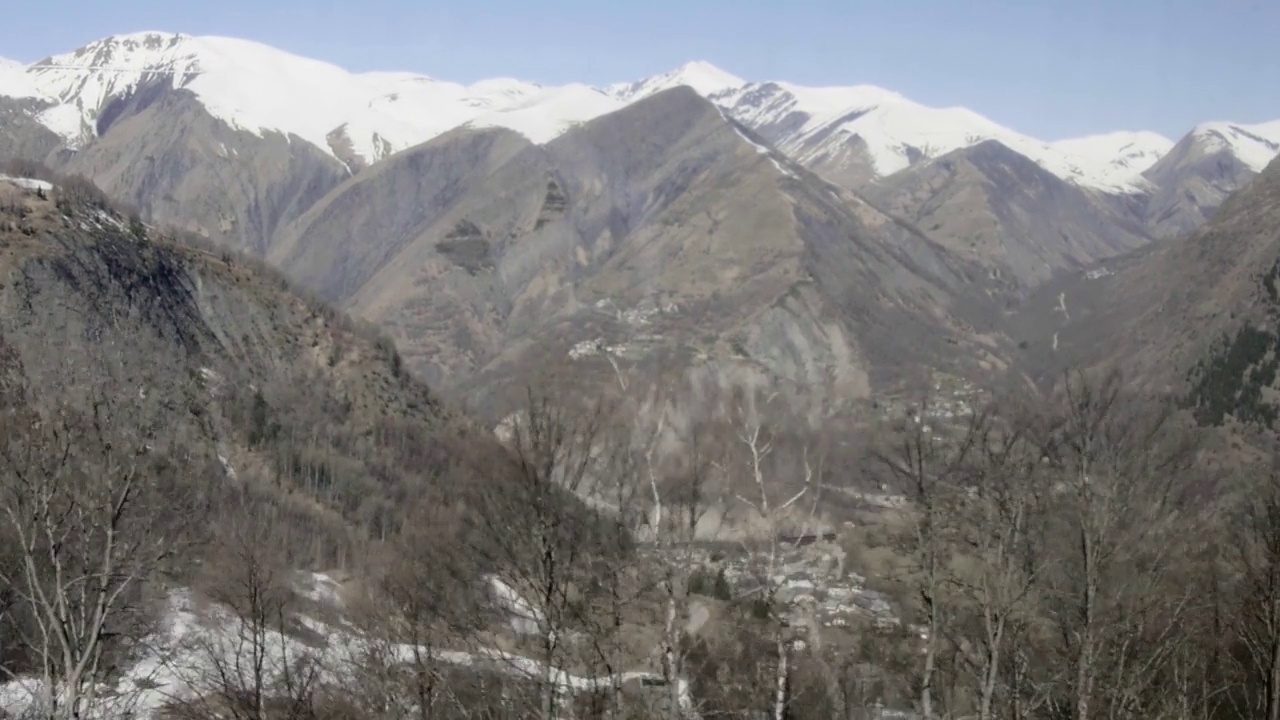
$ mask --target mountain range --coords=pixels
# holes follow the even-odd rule
[[[692,62],[660,76],[598,88],[577,83],[553,88],[503,77],[464,85],[406,72],[351,73],[328,63],[295,56],[255,42],[229,38],[148,32],[110,37],[27,65],[0,59],[0,96],[31,100],[43,106],[37,120],[74,147],[97,136],[111,102],[157,80],[192,92],[212,115],[241,130],[295,136],[352,165],[369,164],[460,126],[510,128],[541,144],[576,125],[663,90],[681,85],[690,87],[804,165],[854,184],[895,174],[918,163],[992,139],[1002,143],[1060,177],[1087,188],[1125,194],[1150,190],[1149,170],[1178,146],[1227,151],[1255,173],[1280,151],[1280,122],[1255,125],[1215,122],[1195,127],[1178,143],[1150,131],[1120,132],[1048,142],[1026,136],[965,108],[930,108],[885,89],[866,85],[813,88],[782,82],[748,82],[705,62]]]
[[[16,579],[0,624],[0,716],[153,717],[563,717],[822,717],[1014,714],[1051,698],[1150,717],[1249,705],[1275,687],[1263,674],[1210,662],[1268,634],[1246,616],[1258,599],[1250,569],[1224,562],[1275,535],[1268,508],[1280,397],[1280,124],[1203,123],[1176,141],[1137,131],[1045,143],[961,108],[931,109],[885,89],[749,82],[703,62],[620,85],[546,87],[504,78],[465,86],[406,73],[355,73],[242,40],[143,33],[106,39],[32,64],[0,62],[0,539],[0,576]],[[969,588],[979,576],[1013,578],[1020,597],[1005,639],[1017,668],[993,665],[990,593],[950,593],[945,618],[918,603],[937,582]],[[1018,569],[1074,567],[1089,547],[1125,547],[1098,566],[1102,624],[1092,651],[1074,640],[1095,626],[1061,608],[1091,578]],[[1100,657],[1089,677],[1126,679],[1126,667],[1169,669],[1080,693],[1079,653]],[[942,559],[940,575],[903,572],[924,541]],[[951,659],[982,647],[980,693],[949,692],[978,677]],[[909,519],[938,501],[948,508],[927,538]],[[923,654],[936,682],[904,670]],[[1101,489],[1084,493],[1040,492],[1066,483]],[[1007,669],[1037,682],[987,682]]]
[[[0,61],[0,157],[40,161],[63,173],[83,175],[148,218],[263,257],[296,280],[392,333],[410,366],[433,382],[491,396],[550,356],[596,366],[606,380],[620,358],[636,363],[668,355],[717,367],[720,378],[750,376],[826,387],[846,397],[864,397],[896,385],[921,367],[967,375],[1008,370],[1019,362],[1018,335],[1004,324],[1043,291],[1113,258],[1130,256],[1197,230],[1280,152],[1280,123],[1205,122],[1175,142],[1152,132],[1122,132],[1050,142],[1032,138],[963,108],[930,108],[889,90],[865,85],[821,88],[746,80],[701,61],[661,75],[599,88],[580,84],[552,87],[505,78],[464,85],[410,73],[356,73],[242,39],[139,32],[108,38],[27,65]]]

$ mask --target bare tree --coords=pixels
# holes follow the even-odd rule
[[[1075,371],[1065,376],[1058,405],[1045,427],[1041,445],[1047,467],[1053,475],[1055,530],[1061,533],[1047,578],[1048,610],[1057,621],[1066,673],[1063,678],[1071,696],[1070,714],[1077,720],[1089,720],[1099,711],[1098,702],[1108,700],[1111,712],[1127,716],[1139,710],[1141,697],[1169,657],[1171,634],[1186,609],[1186,596],[1162,584],[1191,526],[1182,521],[1181,507],[1193,451],[1168,405],[1146,402],[1123,392],[1120,374],[1112,372],[1097,379]],[[1099,688],[1098,680],[1106,676],[1108,688]]]
[[[93,373],[68,386],[84,393],[83,404],[54,401],[45,404],[11,385],[6,394],[8,411],[0,426],[0,514],[20,558],[0,579],[14,593],[8,614],[33,654],[40,682],[39,713],[47,718],[80,718],[102,711],[107,702],[100,692],[126,653],[137,648],[154,630],[144,604],[146,586],[160,574],[179,548],[181,528],[169,520],[182,512],[170,465],[151,446],[165,409],[143,394],[121,393],[116,369],[105,354]],[[110,702],[117,708],[126,700],[118,697]]]
[[[904,549],[911,563],[910,583],[920,603],[925,635],[917,692],[920,711],[926,720],[933,718],[936,712],[936,689],[944,634],[944,606],[952,554],[951,541],[948,532],[948,513],[981,435],[982,418],[976,417],[957,433],[948,432],[953,428],[931,419],[932,400],[926,395],[911,416],[899,420],[894,436],[896,447],[891,451],[872,451],[880,464],[888,470],[893,486],[902,487],[911,503],[908,515],[911,520]]]
[[[792,669],[790,622],[790,608],[780,592],[785,581],[780,575],[783,554],[788,544],[783,536],[789,524],[798,538],[814,530],[822,482],[822,459],[811,457],[807,438],[803,435],[784,449],[792,451],[786,459],[779,456],[780,442],[797,437],[779,431],[793,421],[783,398],[775,393],[767,394],[739,391],[728,422],[735,449],[726,460],[726,474],[742,477],[741,488],[734,495],[764,537],[762,541],[748,542],[756,581],[757,606],[763,609],[775,627],[773,640],[776,663],[772,691],[772,715],[775,720],[783,720],[787,710]]]
[[[1228,559],[1240,579],[1242,597],[1236,623],[1236,631],[1247,649],[1253,672],[1262,679],[1263,691],[1257,709],[1268,720],[1280,719],[1280,456],[1277,456],[1268,472],[1258,473],[1241,494],[1241,516],[1231,532],[1234,548]]]
[[[463,528],[462,511],[433,493],[420,500],[398,533],[382,547],[366,596],[352,608],[363,636],[346,662],[345,673],[363,689],[353,700],[367,716],[379,718],[428,718],[448,716],[448,708],[458,702],[448,684],[451,666],[440,654],[464,647],[478,630],[480,617],[474,610],[479,601],[470,566],[459,551]]]
[[[538,677],[540,717],[554,718],[562,704],[564,669],[584,616],[583,591],[601,553],[609,550],[608,519],[591,511],[582,500],[592,488],[593,474],[606,450],[605,409],[602,399],[580,403],[553,388],[528,389],[525,405],[511,425],[509,462],[502,458],[472,458],[470,470],[489,479],[477,484],[476,530],[470,544],[488,575],[488,584],[516,635],[532,635],[536,641]]]
[[[183,640],[183,652],[175,654],[172,668],[186,687],[184,693],[173,698],[172,708],[185,718],[232,718],[236,720],[297,719],[309,717],[320,676],[318,658],[293,638],[296,602],[288,541],[281,526],[275,523],[268,507],[260,506],[255,498],[243,494],[232,501],[219,516],[213,544],[201,577],[204,593],[215,605],[205,626],[194,630]]]
[[[955,587],[956,621],[947,631],[964,656],[977,670],[978,720],[990,720],[997,714],[996,699],[1004,678],[1012,634],[1029,622],[1035,611],[1035,590],[1045,558],[1042,539],[1046,508],[1045,493],[1039,471],[1039,450],[1027,436],[1027,427],[1014,416],[1002,418],[991,408],[972,414],[964,432],[969,436],[960,443],[971,448],[969,460],[958,479],[961,485],[955,495],[954,515],[945,521],[954,526],[958,557],[948,580]]]

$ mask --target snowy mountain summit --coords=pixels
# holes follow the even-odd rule
[[[1140,174],[1174,145],[1171,140],[1150,132],[1125,132],[1057,142],[1040,141],[1000,125],[966,108],[933,108],[916,103],[898,93],[871,85],[836,87],[807,87],[784,82],[746,83],[707,63],[691,63],[674,72],[627,85],[610,87],[611,94],[628,102],[678,84],[688,85],[717,104],[739,122],[753,128],[799,162],[838,172],[847,164],[866,163],[873,177],[889,176],[913,164],[989,140],[998,141],[1064,179],[1083,186],[1110,192],[1131,192],[1145,188]],[[851,153],[851,144],[862,148],[862,153]]]
[[[276,133],[308,142],[335,156],[368,164],[459,127],[506,127],[543,144],[574,126],[675,86],[688,86],[800,163],[828,177],[866,183],[957,150],[994,140],[1029,158],[1048,171],[1079,186],[1110,193],[1132,193],[1148,189],[1142,175],[1174,146],[1173,141],[1151,132],[1121,132],[1050,142],[1029,137],[963,107],[937,108],[921,105],[893,91],[873,86],[807,87],[785,82],[750,82],[707,62],[696,61],[658,75],[599,89],[578,83],[554,88],[507,78],[464,85],[406,72],[352,73],[330,63],[296,56],[260,43],[240,39],[143,32],[106,38],[26,66],[0,59],[0,96],[40,101],[44,106],[37,118],[73,145],[93,138],[99,118],[111,102],[155,83],[193,93],[210,113],[235,128],[257,134]],[[1275,123],[1253,126],[1214,123],[1196,130],[1240,155],[1251,166],[1259,167],[1280,151]]]
[[[466,86],[411,73],[388,72],[352,73],[329,63],[296,56],[259,43],[237,39],[147,32],[111,37],[29,65],[23,74],[34,93],[55,103],[41,114],[41,121],[72,143],[92,137],[99,116],[112,100],[125,97],[145,85],[156,83],[192,92],[212,115],[239,129],[257,134],[274,133],[297,137],[332,153],[344,139],[356,156],[369,163],[463,125],[510,127],[542,143],[574,124],[621,107],[622,103],[580,84],[555,89],[513,80],[493,80]],[[10,86],[22,87],[13,81],[0,85],[0,95]],[[0,67],[0,83],[7,76]]]
[[[605,91],[610,95],[624,102],[629,102],[641,99],[665,90],[685,85],[704,97],[714,99],[741,88],[748,84],[746,81],[711,64],[703,61],[695,61],[686,64],[672,71],[630,83],[620,83],[609,86]]]

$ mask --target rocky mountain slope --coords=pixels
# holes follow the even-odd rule
[[[1147,202],[1145,216],[1151,232],[1158,237],[1175,237],[1193,231],[1214,214],[1226,197],[1249,182],[1280,152],[1280,121],[1255,125],[1244,125],[1229,123],[1209,123],[1198,126],[1157,162],[1145,171],[1144,176],[1155,188]]]
[[[1042,283],[1195,226],[1278,149],[1269,126],[1210,124],[1176,144],[1149,133],[1124,133],[1048,143],[1029,138],[964,109],[934,109],[875,87],[818,88],[746,81],[702,62],[654,77],[601,89],[495,80],[464,86],[406,73],[354,73],[247,41],[141,32],[107,39],[28,65],[0,64],[0,156],[41,160],[61,171],[86,176],[148,218],[269,259],[302,283],[393,331],[411,365],[435,381],[513,379],[533,355],[591,357],[605,371],[622,357],[651,358],[660,351],[732,362],[770,377],[838,385],[848,397],[896,382],[910,367],[966,365],[984,372],[1005,364],[993,317]],[[666,106],[684,129],[653,108]]]
[[[90,149],[144,95],[148,106],[157,106],[157,96],[181,89],[195,101],[182,112],[209,116],[200,122],[226,124],[231,135],[246,135],[229,145],[220,136],[217,154],[253,152],[257,141],[300,139],[302,143],[287,146],[304,156],[284,192],[272,183],[250,195],[268,210],[252,214],[209,210],[190,223],[202,231],[260,251],[270,243],[274,214],[295,218],[278,196],[298,194],[295,189],[331,183],[312,166],[324,159],[353,171],[458,127],[507,127],[540,144],[574,126],[670,87],[689,86],[803,166],[844,187],[860,188],[945,154],[994,139],[1059,178],[1085,189],[1119,196],[1133,218],[1155,223],[1151,234],[1166,236],[1185,230],[1249,175],[1229,173],[1189,199],[1185,182],[1171,167],[1189,162],[1184,151],[1158,169],[1154,166],[1175,144],[1150,132],[1122,132],[1050,142],[1028,137],[963,108],[932,109],[885,89],[868,86],[811,88],[783,82],[749,82],[701,61],[665,74],[599,89],[578,85],[551,88],[504,78],[464,86],[410,73],[350,73],[332,65],[243,40],[158,33],[138,33],[107,38],[26,66],[7,61],[0,72],[0,96],[24,101],[22,117],[52,131],[67,148]],[[1254,169],[1277,152],[1270,126],[1237,126],[1221,123],[1200,128],[1178,143],[1180,147],[1208,134],[1220,138],[1223,153]],[[166,167],[188,168],[214,159],[205,155],[156,156],[156,146],[132,147],[127,154],[156,158],[150,189],[163,188],[178,198],[203,181],[172,179]],[[145,197],[156,193],[140,190],[143,182],[110,182],[112,193]],[[38,160],[45,146],[25,137],[19,154]],[[96,158],[83,163],[84,171],[97,171],[113,161]],[[154,211],[158,220],[177,221],[169,207]],[[265,153],[279,157],[281,150],[271,146]],[[180,122],[168,114],[163,123]]]
[[[525,431],[504,443],[443,407],[428,388],[410,376],[390,343],[323,304],[295,293],[281,275],[242,255],[155,231],[114,211],[99,191],[76,178],[0,178],[0,442],[0,574],[24,579],[0,612],[0,713],[14,717],[75,715],[84,718],[199,718],[291,716],[341,718],[412,717],[430,703],[433,718],[560,716],[599,716],[604,708],[637,717],[747,714],[775,702],[769,660],[778,624],[726,592],[709,596],[711,575],[662,543],[638,550],[631,523],[647,512],[596,513],[555,483],[602,485],[600,469],[634,472],[628,417],[577,415],[568,394],[527,406]],[[663,186],[671,164],[752,173],[755,163],[775,167],[695,94],[679,89],[631,108],[668,118],[666,139],[691,153],[675,158],[613,147],[614,129],[595,127],[553,156],[567,176],[565,193],[549,192],[544,175],[533,223],[549,227],[574,214],[572,197],[624,168]],[[825,543],[780,554],[779,569],[805,581],[777,592],[789,608],[816,592],[841,627],[828,635],[832,649],[871,623],[861,607],[897,622],[888,599],[842,568],[844,552]],[[746,544],[722,562],[719,584],[749,598],[759,551]],[[672,635],[694,648],[697,660],[663,671],[662,642]],[[677,605],[661,592],[663,577],[697,577]],[[513,139],[509,131],[467,131],[465,138]],[[798,683],[817,681],[807,668],[789,670]],[[911,652],[912,636],[881,643]],[[778,202],[762,185],[754,199]],[[656,201],[661,216],[679,202]],[[41,603],[56,596],[63,614]],[[770,461],[792,450],[782,441]],[[610,223],[583,213],[580,223]],[[698,158],[705,142],[719,150]]]
[[[450,699],[467,712],[537,705],[537,685],[552,676],[560,703],[660,676],[645,663],[654,642],[641,612],[628,615],[626,635],[639,649],[613,652],[606,667],[586,659],[583,612],[558,623],[557,653],[538,654],[532,643],[550,610],[532,600],[533,561],[523,551],[537,511],[557,522],[557,579],[628,550],[627,528],[616,528],[607,546],[602,519],[544,478],[507,485],[508,451],[490,434],[445,408],[428,388],[407,373],[393,346],[377,333],[295,290],[281,275],[244,256],[165,236],[116,213],[96,189],[73,178],[0,178],[0,502],[1,573],[25,580],[0,611],[0,714],[112,718],[263,716],[263,705],[307,707],[306,717],[406,716],[448,678]],[[407,628],[405,590],[431,597],[431,620],[447,611],[460,620],[446,633]],[[399,679],[407,668],[421,668],[428,655],[433,685],[409,690]],[[590,608],[604,601],[574,587]],[[77,669],[78,652],[95,659],[86,670]],[[643,702],[630,687],[626,703]]]
[[[540,147],[506,131],[457,131],[394,157],[340,186],[288,230],[269,259],[294,277],[393,332],[410,365],[432,377],[468,381],[511,381],[524,369],[573,361],[612,377],[609,361],[631,364],[661,355],[708,360],[776,380],[832,389],[851,399],[892,381],[917,360],[942,365],[986,357],[978,271],[923,236],[805,171],[759,142],[689,88],[664,91],[579,127]]]
[[[1014,336],[1024,344],[1024,363],[1043,381],[1071,363],[1089,366],[1117,363],[1136,381],[1186,399],[1203,421],[1216,423],[1231,414],[1269,424],[1275,418],[1276,322],[1280,317],[1280,269],[1280,161],[1273,161],[1256,180],[1228,198],[1217,216],[1189,237],[1156,244],[1088,271],[1047,284],[1011,318]]]
[[[8,381],[29,389],[30,401],[41,407],[80,406],[98,397],[140,403],[112,420],[124,426],[148,416],[163,423],[158,439],[187,458],[191,480],[248,483],[249,487],[316,488],[322,502],[290,500],[285,505],[345,537],[347,522],[391,517],[395,494],[416,482],[401,473],[409,459],[385,453],[372,438],[379,427],[416,428],[424,440],[452,417],[425,386],[405,373],[393,347],[372,329],[301,295],[279,274],[234,254],[182,244],[119,217],[90,191],[70,184],[36,192],[0,179],[0,338]],[[338,468],[366,470],[320,490],[307,479],[317,472],[332,473]],[[328,437],[323,446],[300,438]]]
[[[838,183],[855,188],[952,151],[994,139],[1028,157],[1059,177],[1086,187],[1122,193],[1142,190],[1140,172],[1170,149],[1172,142],[1152,132],[1119,133],[1047,143],[1015,132],[965,108],[938,109],[920,105],[895,92],[870,85],[814,88],[783,82],[746,82],[705,63],[692,63],[669,73],[634,83],[611,86],[610,93],[630,102],[667,88],[682,85],[692,87],[802,164]]]
[[[1063,180],[996,140],[989,140],[908,168],[864,190],[885,211],[909,221],[957,254],[989,268],[994,277],[1006,279],[1021,288],[1034,288],[1060,271],[1075,270],[1146,245],[1150,238],[1126,205],[1113,197]]]

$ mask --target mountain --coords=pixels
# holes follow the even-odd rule
[[[0,161],[17,159],[24,160],[39,160],[47,157],[62,146],[62,139],[33,116],[45,105],[38,100],[31,98],[0,97]]]
[[[281,228],[348,177],[387,157],[461,127],[512,129],[537,144],[547,143],[574,126],[676,86],[690,87],[800,165],[843,187],[860,190],[943,155],[994,140],[1082,190],[1111,195],[1124,218],[1154,225],[1145,232],[1162,238],[1194,226],[1227,191],[1249,177],[1248,170],[1276,152],[1263,126],[1232,126],[1223,158],[1242,153],[1239,170],[1226,170],[1226,182],[1207,174],[1204,149],[1189,150],[1206,132],[1189,134],[1169,159],[1157,165],[1175,144],[1151,132],[1124,132],[1049,142],[1028,137],[964,108],[932,108],[876,86],[807,87],[785,82],[749,82],[705,62],[692,62],[668,73],[598,89],[577,83],[553,88],[505,78],[464,85],[406,72],[354,72],[241,39],[147,32],[109,37],[26,66],[5,60],[0,66],[0,157],[22,157],[88,176],[156,221],[181,226],[236,247],[266,254]],[[1072,227],[1054,227],[1049,232],[1072,234]],[[1047,215],[1037,221],[1047,227],[1057,221]]]
[[[630,84],[612,86],[609,90],[617,98],[631,101],[676,85],[689,85],[802,164],[833,181],[854,188],[902,170],[918,162],[993,139],[1030,158],[1063,179],[1091,188],[1123,193],[1142,191],[1141,173],[1171,148],[1172,141],[1150,132],[1118,133],[1048,143],[1022,135],[965,108],[932,108],[914,102],[897,93],[870,85],[842,87],[806,87],[784,82],[747,83],[706,63],[692,63],[673,72]]]
[[[1245,125],[1223,122],[1207,123],[1196,127],[1167,154],[1144,172],[1144,176],[1155,188],[1147,208],[1148,224],[1154,234],[1160,237],[1173,237],[1193,231],[1213,214],[1229,194],[1242,187],[1280,153],[1280,121],[1254,125]]]
[[[407,73],[356,73],[243,40],[156,33],[111,37],[24,67],[0,65],[0,156],[39,160],[63,173],[83,175],[154,223],[181,228],[217,243],[267,258],[303,284],[394,332],[410,365],[434,381],[513,380],[536,344],[557,343],[556,355],[652,342],[637,358],[680,352],[799,383],[839,381],[852,397],[892,385],[921,366],[990,370],[1004,364],[994,317],[1038,285],[1122,253],[1211,215],[1219,194],[1249,180],[1251,169],[1275,151],[1264,126],[1204,126],[1175,145],[1152,133],[1126,132],[1049,143],[1030,138],[963,108],[930,108],[874,86],[811,88],[780,82],[754,84],[700,61],[642,81],[596,89],[579,84],[552,88],[503,78],[465,86]],[[653,339],[654,308],[682,308]],[[691,125],[678,130],[651,102]],[[1224,166],[1227,182],[1205,173]]]
[[[444,382],[497,393],[532,368],[572,362],[612,383],[611,361],[639,365],[663,355],[680,364],[709,363],[726,377],[736,373],[837,390],[843,397],[863,397],[922,364],[947,366],[990,355],[982,340],[976,270],[917,233],[789,162],[688,88],[678,87],[655,94],[567,132],[541,147],[509,131],[458,130],[396,156],[345,182],[288,229],[269,259],[298,280],[393,332],[410,366]]]
[[[605,88],[606,93],[624,102],[631,102],[680,86],[689,87],[702,96],[711,99],[718,98],[746,85],[746,81],[705,61],[694,61],[686,64],[672,71],[629,83],[618,83]]]
[[[442,405],[429,389],[406,372],[393,346],[369,327],[293,290],[284,278],[253,259],[157,232],[120,214],[82,179],[0,178],[0,504],[5,511],[0,571],[34,589],[10,599],[0,633],[5,678],[0,684],[0,711],[6,718],[74,714],[84,718],[262,716],[262,706],[306,705],[308,717],[406,716],[386,707],[415,708],[448,677],[450,699],[473,711],[512,716],[532,676],[569,678],[565,702],[626,669],[633,683],[657,675],[646,666],[657,635],[641,613],[629,612],[625,631],[637,649],[612,653],[605,668],[573,662],[585,656],[584,620],[566,627],[560,655],[539,654],[527,637],[530,613],[550,614],[532,601],[529,529],[539,513],[557,520],[556,578],[564,585],[563,562],[593,568],[633,562],[628,536],[545,479],[517,478],[506,450],[493,436]],[[450,632],[403,632],[402,583],[412,576],[413,597],[432,597],[431,621],[448,612]],[[398,680],[417,653],[431,654],[433,678],[416,694]],[[599,608],[605,599],[578,581],[586,572],[572,576],[583,603]],[[385,683],[353,691],[353,678],[376,675]],[[526,627],[508,618],[524,609]],[[74,663],[93,657],[82,676]]]
[[[92,140],[109,106],[148,84],[189,91],[212,116],[253,135],[275,134],[297,138],[352,166],[363,166],[463,124],[514,126],[536,137],[557,131],[564,124],[588,118],[621,106],[601,92],[580,85],[552,88],[506,79],[489,80],[469,87],[408,73],[352,73],[330,64],[293,55],[262,44],[240,39],[146,32],[111,37],[33,64],[27,71],[30,86],[60,104],[41,118],[74,145]]]
[[[1090,188],[1125,194],[1147,190],[1142,174],[1174,144],[1151,132],[1124,132],[1051,142],[1030,138],[964,108],[931,108],[875,86],[807,87],[785,82],[749,82],[705,62],[692,62],[670,72],[601,89],[578,85],[550,87],[508,79],[489,80],[467,86],[404,72],[351,73],[328,63],[300,57],[258,43],[230,38],[146,32],[104,38],[69,53],[53,55],[24,69],[11,61],[0,64],[0,96],[45,99],[53,104],[41,113],[40,120],[75,145],[93,138],[98,120],[108,103],[155,81],[192,92],[211,115],[241,130],[296,136],[353,167],[361,167],[462,125],[512,128],[541,143],[569,127],[671,87],[690,86],[801,163],[844,185],[855,187],[927,159],[994,138],[1062,178]]]
[[[1086,272],[1064,277],[1045,286],[1010,318],[1013,337],[1025,345],[1022,360],[1036,378],[1047,381],[1065,366],[1120,364],[1134,381],[1182,397],[1193,406],[1203,422],[1220,423],[1226,414],[1269,424],[1273,422],[1280,305],[1280,160],[1272,161],[1256,179],[1230,196],[1210,222],[1189,236],[1152,245]]]
[[[350,73],[330,64],[294,56],[257,43],[237,39],[140,32],[104,39],[69,53],[51,56],[18,72],[11,62],[0,71],[0,95],[20,96],[0,99],[0,139],[7,140],[0,154],[42,160],[60,170],[90,176],[112,196],[139,207],[152,220],[185,228],[234,247],[264,255],[278,230],[355,171],[397,151],[465,123],[479,127],[512,127],[541,142],[573,123],[620,107],[622,103],[582,84],[550,89],[512,80],[490,80],[468,87],[405,73]]]
[[[70,181],[24,182],[0,178],[0,344],[24,370],[25,382],[41,394],[79,393],[83,402],[91,385],[118,395],[117,378],[94,374],[98,364],[121,364],[145,394],[173,404],[166,422],[175,433],[191,433],[191,452],[215,451],[227,466],[248,470],[262,461],[269,445],[253,441],[240,413],[259,395],[276,421],[291,418],[299,429],[332,421],[335,438],[350,431],[352,440],[387,421],[415,421],[434,428],[450,422],[451,415],[426,386],[403,372],[389,343],[374,330],[301,293],[280,274],[251,259],[168,236],[117,214],[98,192]],[[313,397],[306,400],[296,393],[297,382],[305,382]],[[74,374],[81,386],[53,380]],[[37,197],[29,187],[49,187]]]
[[[189,92],[171,90],[163,82],[139,86],[133,93],[111,101],[98,121],[98,137],[74,152],[61,151],[50,156],[49,163],[60,170],[89,177],[113,197],[141,209],[150,220],[195,232],[217,243],[262,255],[279,228],[302,213],[327,192],[350,176],[349,168],[321,149],[276,133],[257,134],[233,127],[211,115],[203,104]]]
[[[23,159],[41,159],[61,145],[61,139],[51,130],[37,119],[36,115],[50,104],[36,86],[33,80],[26,72],[26,67],[16,61],[0,58],[0,160]]]
[[[1137,221],[1108,195],[1065,181],[997,140],[988,140],[912,166],[863,190],[883,210],[907,220],[954,252],[987,267],[994,277],[1002,278],[1021,288],[1031,288],[1047,280],[1056,272],[1079,269],[1141,247],[1150,240]]]

